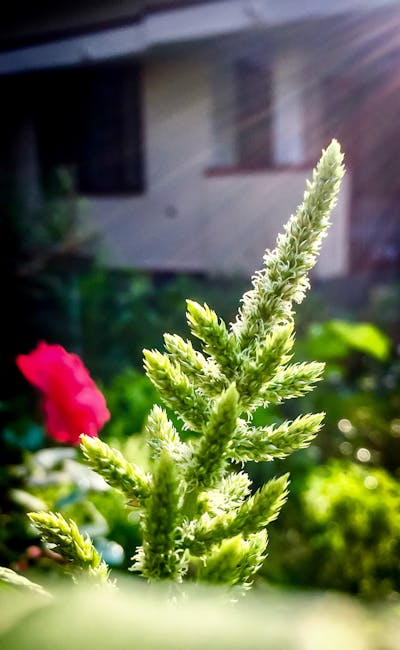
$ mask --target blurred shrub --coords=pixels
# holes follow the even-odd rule
[[[135,369],[127,367],[124,371],[114,377],[108,385],[102,388],[112,418],[106,425],[101,435],[102,439],[114,438],[123,441],[133,434],[140,433],[143,428],[146,418],[153,404],[160,401],[158,394],[147,376]]]
[[[215,278],[198,275],[152,274],[131,270],[113,271],[97,268],[89,273],[81,276],[80,285],[80,308],[81,344],[85,361],[93,373],[108,382],[127,367],[142,369],[142,348],[161,348],[163,344],[163,332],[174,332],[187,337],[187,327],[185,317],[187,297],[217,306],[222,317],[228,321],[232,319],[236,311],[239,297],[247,285],[246,279],[222,277]],[[107,319],[107,327],[99,327],[99,314]]]
[[[40,339],[75,347],[79,345],[79,297],[77,277],[91,266],[95,240],[85,227],[79,215],[83,213],[82,200],[76,197],[68,173],[62,168],[55,170],[34,206],[29,207],[18,189],[7,183],[5,188],[0,172],[0,270],[3,283],[3,300],[7,306],[2,321],[0,380],[3,399],[13,399],[17,391],[24,392],[24,383],[14,364],[15,356],[33,348]]]
[[[57,560],[46,549],[40,550],[40,543],[35,531],[29,523],[26,513],[33,510],[52,510],[74,519],[82,531],[88,533],[109,565],[116,568],[126,568],[131,565],[131,558],[140,540],[137,514],[133,509],[128,507],[123,496],[111,488],[82,462],[78,448],[55,446],[24,455],[24,464],[14,467],[20,478],[18,486],[7,485],[7,497],[11,513],[8,518],[3,518],[4,525],[0,533],[0,555],[3,555],[2,561],[18,571],[35,570],[47,571],[51,569],[57,573]],[[112,439],[113,445],[121,450],[128,459],[139,462],[146,467],[147,455],[144,442],[140,436],[130,436],[123,441]],[[12,542],[18,534],[17,545]]]
[[[316,585],[340,589],[375,598],[400,590],[400,566],[399,562],[400,540],[400,487],[397,481],[382,469],[365,468],[354,463],[333,461],[311,473],[306,482],[301,496],[306,524],[306,532],[309,536],[316,570]]]
[[[23,464],[28,452],[37,450],[46,444],[40,422],[36,397],[15,365],[15,355],[28,351],[41,339],[76,346],[78,342],[77,274],[88,268],[88,255],[93,253],[93,241],[78,218],[81,203],[74,194],[69,175],[60,168],[52,176],[35,204],[29,207],[18,189],[4,177],[0,169],[0,273],[2,280],[2,298],[6,308],[2,316],[2,335],[0,343],[0,384],[1,388],[0,419],[0,563],[10,565],[17,559],[29,541],[23,507],[15,502],[11,495],[13,490],[23,487]]]
[[[313,470],[297,485],[297,491],[287,509],[282,513],[285,519],[276,537],[271,536],[271,550],[272,562],[265,565],[265,571],[272,579],[298,585],[341,590],[375,599],[385,596],[393,597],[396,592],[400,592],[400,566],[398,561],[400,549],[400,490],[398,482],[383,469],[367,468],[351,462],[334,460]]]
[[[313,358],[326,363],[324,379],[313,392],[304,397],[285,404],[285,416],[294,417],[300,412],[326,411],[325,425],[309,452],[296,454],[292,462],[303,464],[320,463],[333,457],[353,459],[358,462],[383,466],[395,475],[400,469],[400,360],[395,346],[384,332],[372,324],[347,321],[331,320],[323,323],[311,322],[303,331],[303,336],[296,341],[296,358],[301,361]]]
[[[272,581],[284,584],[340,589],[372,598],[400,591],[400,580],[397,566],[399,553],[400,437],[400,365],[397,351],[386,334],[372,324],[333,320],[322,323],[312,322],[304,327],[302,337],[297,342],[296,353],[299,360],[314,358],[327,361],[325,379],[312,394],[285,404],[285,416],[294,417],[300,412],[326,411],[325,426],[311,447],[285,460],[285,467],[290,466],[291,478],[290,497],[271,535],[269,555],[264,566],[264,574]],[[253,476],[282,471],[280,461],[269,466],[249,468]]]

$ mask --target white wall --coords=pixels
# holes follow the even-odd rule
[[[212,85],[209,74],[209,62],[204,52],[187,51],[149,60],[145,70],[145,104],[144,108],[147,191],[143,196],[130,198],[105,198],[89,201],[94,227],[104,235],[104,255],[110,265],[120,267],[131,266],[144,269],[182,271],[215,271],[252,273],[260,266],[265,248],[274,246],[275,238],[284,223],[302,199],[306,177],[311,175],[311,170],[274,170],[254,173],[211,176],[206,173],[207,168],[215,163],[215,146],[212,130]],[[322,277],[344,274],[347,268],[346,228],[348,209],[348,193],[345,189],[335,211],[334,224],[315,274]]]
[[[178,55],[150,60],[145,67],[145,103],[144,110],[147,192],[140,198],[97,199],[91,202],[92,211],[97,224],[107,236],[109,262],[119,266],[133,266],[141,268],[175,270],[203,270],[205,254],[205,209],[202,182],[202,176],[208,163],[209,149],[209,98],[207,72],[208,67],[202,55],[186,53],[182,58]]]
[[[284,224],[302,201],[306,177],[311,178],[311,170],[297,170],[273,171],[241,176],[208,179],[206,192],[208,209],[207,236],[207,265],[210,269],[218,271],[237,271],[251,274],[262,265],[262,258],[266,248],[272,249],[275,245],[276,236],[281,232]],[[349,184],[345,183],[342,189],[340,200],[333,214],[333,223],[329,236],[324,242],[323,251],[314,272],[316,277],[325,278],[344,274],[347,269],[347,217],[349,198]]]

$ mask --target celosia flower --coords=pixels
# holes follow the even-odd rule
[[[48,434],[57,441],[72,444],[79,444],[79,438],[82,433],[92,437],[97,437],[99,431],[110,417],[104,397],[90,376],[88,371],[78,356],[67,352],[61,345],[40,342],[36,348],[27,355],[17,355],[16,362],[18,367],[29,382],[39,389],[42,395],[42,403]]]

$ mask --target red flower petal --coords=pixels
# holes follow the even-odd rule
[[[49,371],[54,361],[68,354],[62,346],[58,345],[50,345],[45,342],[41,341],[35,350],[25,355],[18,355],[16,359],[16,364],[28,381],[41,390],[45,391],[47,389],[49,380]]]
[[[42,392],[43,398],[42,402],[48,434],[59,442],[74,444],[79,444],[79,437],[83,433],[93,437],[97,436],[98,432],[110,416],[104,397],[95,384],[81,360],[77,355],[69,353],[60,345],[50,345],[42,341],[30,354],[17,356],[16,362],[21,371],[28,380]]]

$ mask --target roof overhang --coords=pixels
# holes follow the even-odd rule
[[[0,74],[12,74],[37,70],[84,65],[126,57],[138,56],[159,47],[175,44],[200,41],[206,39],[219,37],[247,30],[269,28],[294,21],[333,16],[350,12],[376,9],[395,4],[397,0],[336,0],[332,3],[321,0],[310,0],[303,2],[295,0],[220,0],[214,2],[164,9],[160,8],[144,15],[138,21],[126,25],[37,44],[0,53]]]

